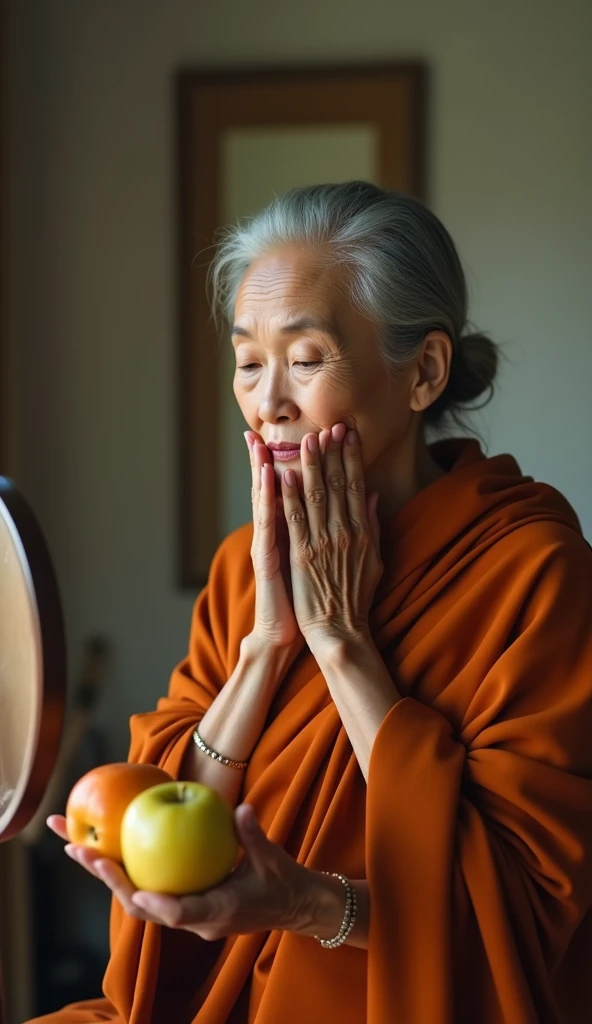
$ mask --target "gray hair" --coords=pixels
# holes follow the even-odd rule
[[[465,276],[452,238],[436,216],[416,199],[360,181],[295,188],[277,198],[255,216],[223,232],[209,273],[214,311],[232,323],[236,296],[242,279],[252,262],[276,248],[292,244],[322,249],[328,259],[350,266],[349,296],[360,312],[378,325],[383,358],[392,372],[406,365],[414,358],[428,331],[438,329],[447,333],[454,347],[450,375],[445,391],[425,413],[427,422],[437,424],[447,412],[456,417],[460,407],[486,394],[485,402],[491,397],[498,363],[498,348],[485,333],[466,333],[468,304]]]

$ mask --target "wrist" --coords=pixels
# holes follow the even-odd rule
[[[309,874],[308,884],[305,898],[302,905],[297,927],[294,929],[298,934],[325,939],[331,939],[337,934],[342,924],[345,910],[345,894],[342,882],[338,879],[317,871],[306,869]]]
[[[353,662],[367,661],[368,657],[377,653],[376,645],[369,630],[351,631],[346,635],[334,636],[325,635],[316,639],[311,638],[308,642],[311,652],[317,661],[322,671],[325,665],[337,666]]]
[[[241,640],[237,670],[240,679],[245,675],[250,676],[253,672],[259,681],[259,685],[273,698],[302,645],[302,641],[299,645],[280,646],[269,643],[267,639],[252,633]]]
[[[292,660],[304,644],[301,634],[292,644],[284,645],[278,645],[270,642],[268,638],[262,636],[253,631],[241,640],[239,658],[247,663],[259,663],[263,662],[271,667],[281,668]]]

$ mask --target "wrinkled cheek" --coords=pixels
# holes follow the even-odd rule
[[[257,400],[253,393],[246,392],[241,382],[235,379],[233,382],[233,391],[235,399],[245,420],[253,429],[252,424],[256,422],[257,416]]]

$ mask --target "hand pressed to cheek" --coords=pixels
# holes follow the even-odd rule
[[[367,632],[369,612],[374,592],[382,571],[379,553],[379,529],[376,514],[376,495],[367,500],[360,444],[355,431],[346,431],[344,424],[336,424],[327,440],[324,458],[320,452],[317,438],[305,437],[302,447],[303,499],[299,495],[294,476],[288,472],[283,477],[284,508],[290,533],[292,581],[295,613],[301,630],[310,646]]]
[[[291,605],[291,585],[288,548],[284,518],[278,516],[278,507],[276,495],[276,481],[271,453],[258,434],[247,430],[245,437],[249,451],[252,474],[253,532],[251,555],[256,583],[255,617],[254,632],[267,647],[285,648],[299,639],[299,632]]]

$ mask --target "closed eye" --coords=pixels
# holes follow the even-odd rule
[[[314,368],[316,366],[321,365],[322,361],[320,360],[312,360],[310,361],[295,361],[292,365],[308,369]],[[247,372],[251,372],[259,368],[260,364],[255,362],[245,364],[238,365],[239,370]]]

